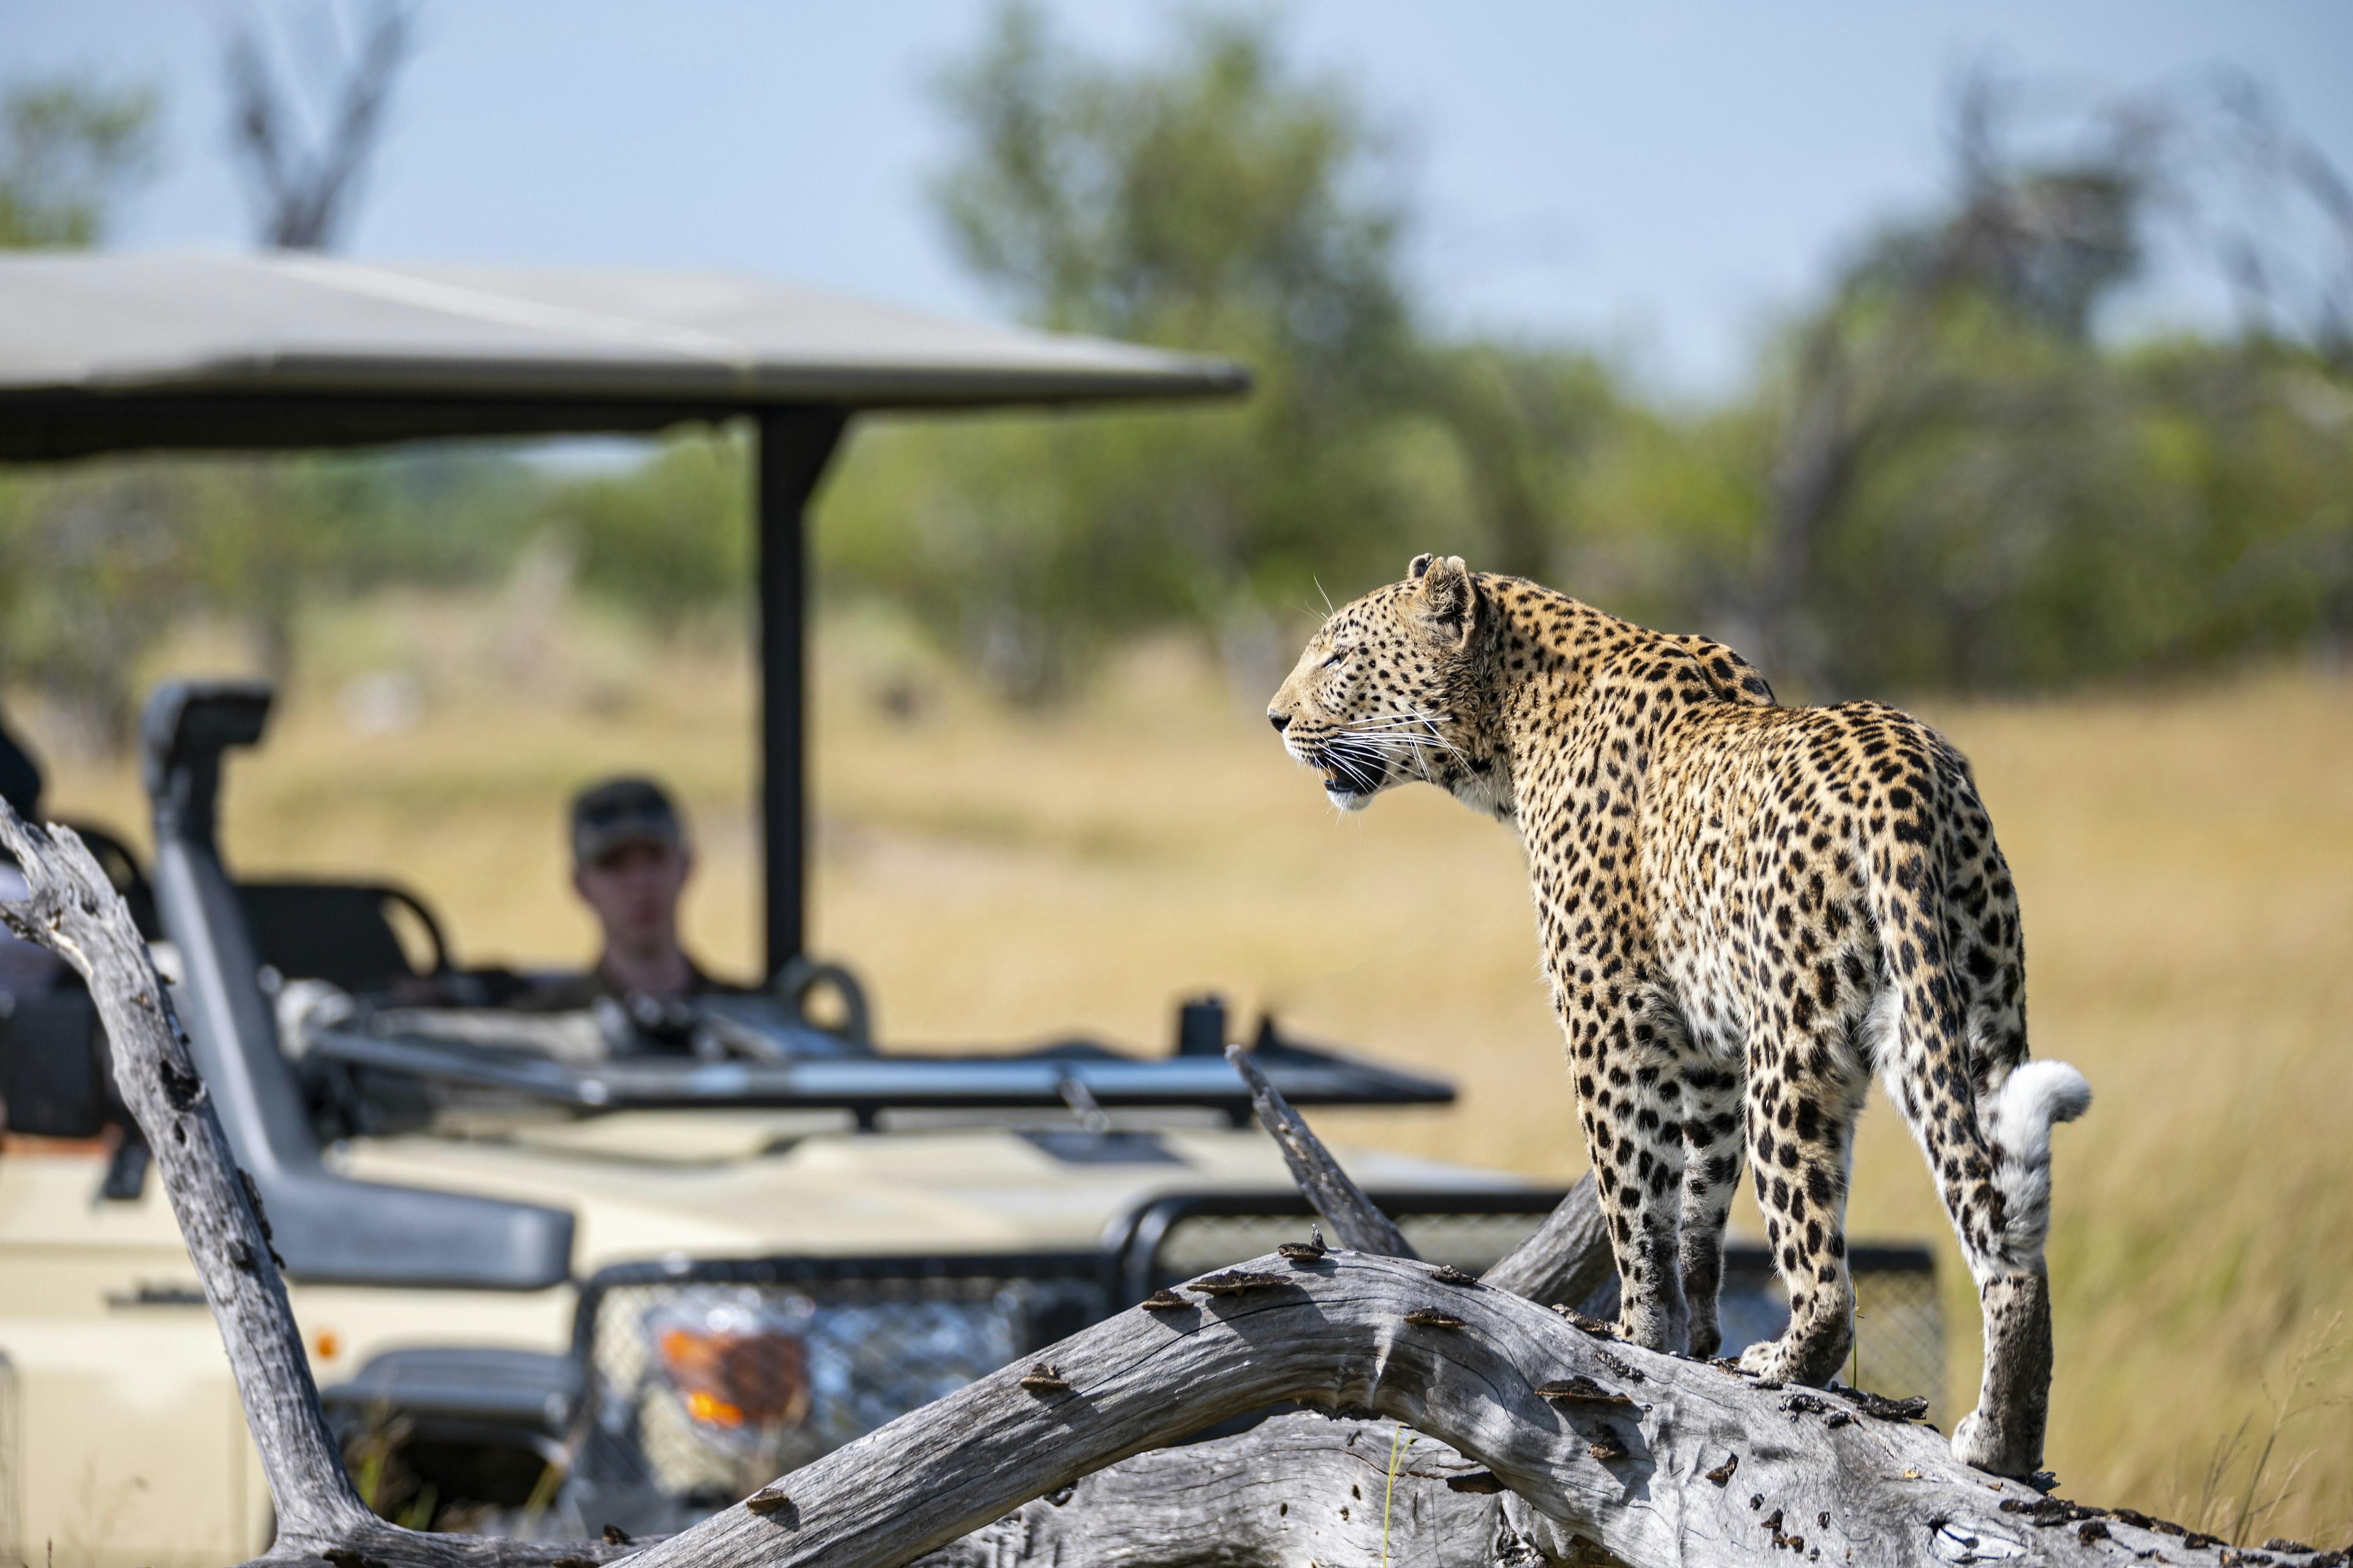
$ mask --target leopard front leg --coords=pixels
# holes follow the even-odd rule
[[[1689,1321],[1677,1242],[1684,1163],[1683,1120],[1672,1096],[1679,1085],[1674,1057],[1643,1013],[1641,999],[1608,989],[1568,993],[1560,1010],[1576,1080],[1580,1124],[1609,1231],[1620,1287],[1620,1332],[1630,1342],[1653,1350],[1681,1352],[1688,1340]]]
[[[1685,1155],[1682,1188],[1679,1238],[1681,1281],[1689,1318],[1688,1353],[1697,1357],[1715,1357],[1721,1344],[1718,1310],[1725,1225],[1742,1171],[1745,1123],[1742,1073],[1737,1061],[1687,1051],[1681,1070],[1680,1105]]]

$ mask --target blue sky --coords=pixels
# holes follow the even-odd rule
[[[1704,394],[1733,386],[1776,314],[1796,305],[1872,218],[1932,200],[1944,173],[1946,89],[1973,63],[2030,73],[2055,101],[2084,101],[2226,63],[2253,74],[2342,168],[2353,169],[2353,5],[2316,0],[2042,4],[1605,5],[1293,0],[1273,7],[1301,61],[1349,84],[1398,137],[1421,216],[1409,258],[1434,314],[1449,326],[1603,344],[1665,389]],[[857,5],[747,0],[427,0],[422,46],[395,108],[394,131],[348,249],[394,258],[716,265],[797,279],[954,312],[993,313],[997,306],[962,276],[924,202],[925,182],[949,147],[927,86],[987,26],[986,0],[881,0]],[[251,217],[224,155],[219,45],[227,17],[259,13],[296,33],[320,0],[7,0],[0,5],[0,81],[68,68],[163,86],[168,103],[168,161],[124,213],[116,243],[142,247],[246,244]],[[1134,59],[1167,47],[1178,7],[1143,0],[1050,5],[1068,36],[1088,48]],[[2195,318],[2216,310],[2216,288],[2185,267],[2152,287],[2137,309],[2143,321]]]

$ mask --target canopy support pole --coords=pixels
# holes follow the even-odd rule
[[[754,502],[758,577],[761,749],[758,786],[763,832],[765,975],[772,976],[805,949],[807,865],[807,703],[808,566],[806,510],[848,423],[849,411],[837,408],[765,410],[755,416],[756,463]]]

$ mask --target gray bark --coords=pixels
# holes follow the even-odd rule
[[[1999,1556],[2046,1564],[2116,1562],[2111,1540],[2183,1560],[2181,1541],[2057,1503],[1961,1465],[1933,1428],[1877,1415],[1834,1393],[1767,1385],[1736,1372],[1589,1336],[1535,1303],[1409,1261],[1335,1250],[1310,1264],[1272,1256],[1182,1287],[1178,1310],[1132,1310],[1071,1337],[1048,1353],[1055,1388],[1021,1365],[992,1374],[777,1481],[787,1505],[766,1514],[733,1507],[642,1554],[642,1567],[824,1563],[829,1568],[889,1568],[995,1521],[1008,1510],[1210,1422],[1283,1399],[1399,1418],[1483,1465],[1529,1507],[1529,1537],[1541,1557],[1566,1560],[1599,1551],[1629,1563],[1775,1563],[1818,1549],[1828,1561],[1920,1564]],[[1213,1467],[1220,1451],[1204,1445],[1192,1462]]]
[[[654,1543],[551,1545],[403,1531],[364,1512],[342,1472],[265,1236],[144,949],[95,863],[71,833],[28,830],[0,805],[0,835],[25,869],[32,898],[0,910],[14,929],[65,955],[89,980],[113,1043],[116,1076],[150,1142],[223,1335],[279,1511],[281,1535],[265,1563],[325,1560],[339,1568],[565,1568],[626,1556],[640,1568],[818,1564],[830,1568],[896,1568],[931,1552],[940,1568],[1213,1562],[1229,1568],[1340,1561],[1362,1551],[1377,1495],[1365,1449],[1391,1429],[1309,1417],[1271,1423],[1246,1436],[1168,1451],[1164,1446],[1223,1418],[1287,1399],[1349,1416],[1386,1415],[1440,1442],[1400,1467],[1408,1528],[1439,1563],[1777,1563],[1783,1560],[1908,1563],[1994,1560],[2085,1565],[2153,1550],[2173,1562],[2215,1561],[2213,1546],[2036,1495],[1958,1464],[1936,1432],[1831,1392],[1788,1389],[1583,1331],[1532,1300],[1416,1261],[1349,1250],[1274,1256],[1187,1285],[1068,1338],[1033,1365],[1008,1367],[826,1456],[677,1536]],[[1456,1490],[1465,1463],[1480,1465],[1507,1493]],[[1310,1134],[1300,1146],[1346,1182]]]
[[[1153,1568],[1233,1568],[1237,1564],[1377,1563],[1384,1560],[1418,1568],[1484,1568],[1538,1560],[1525,1507],[1497,1486],[1490,1471],[1438,1440],[1394,1422],[1336,1421],[1315,1414],[1274,1416],[1246,1434],[1210,1445],[1155,1450],[1082,1479],[922,1558],[917,1568],[1019,1568],[1025,1564],[1151,1564]]]
[[[117,1089],[144,1134],[228,1352],[250,1427],[259,1446],[281,1531],[296,1537],[331,1539],[369,1516],[349,1481],[310,1378],[299,1334],[250,1191],[243,1183],[164,984],[101,869],[71,829],[31,827],[0,805],[0,836],[24,872],[30,898],[22,905],[0,906],[13,931],[58,952],[84,978],[108,1034]]]

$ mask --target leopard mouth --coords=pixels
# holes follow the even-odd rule
[[[1370,747],[1340,741],[1325,745],[1317,760],[1326,794],[1337,803],[1346,805],[1366,799],[1378,791],[1388,777],[1388,759]]]

